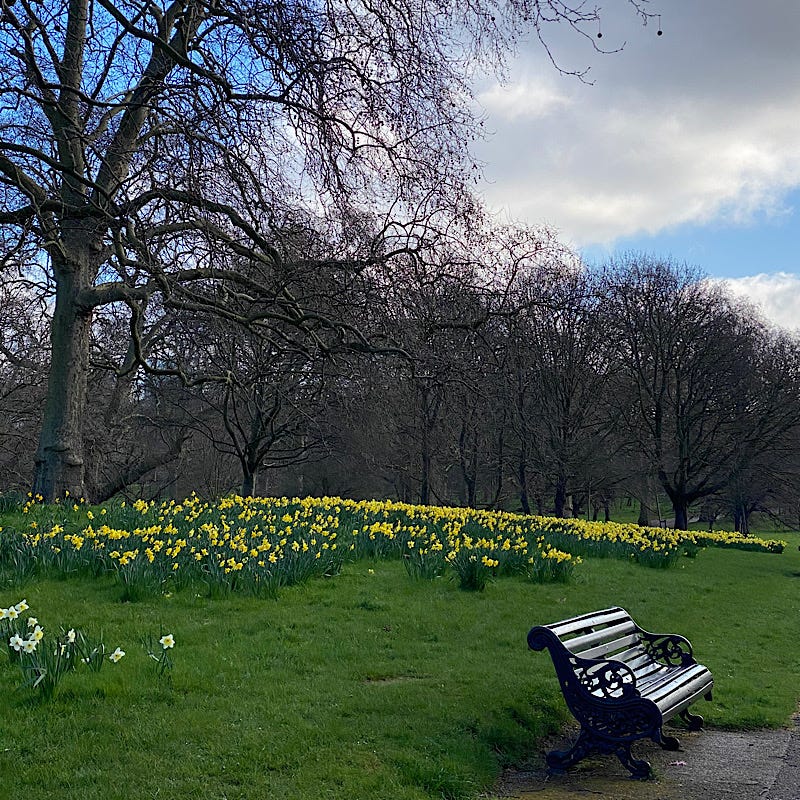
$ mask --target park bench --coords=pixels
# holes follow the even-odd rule
[[[634,777],[643,778],[650,776],[650,763],[631,756],[631,743],[648,737],[669,751],[680,748],[678,738],[664,734],[662,725],[678,714],[691,730],[700,730],[704,718],[687,710],[700,696],[710,700],[714,680],[708,669],[695,661],[689,640],[675,634],[652,634],[639,627],[624,608],[614,607],[546,625],[533,627],[528,634],[529,648],[539,651],[548,648],[568,707],[581,725],[581,731],[573,746],[568,751],[552,751],[547,756],[547,765],[554,770],[564,770],[592,753],[615,754]]]

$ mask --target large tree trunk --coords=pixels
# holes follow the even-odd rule
[[[673,506],[675,517],[674,528],[677,530],[688,530],[688,503],[684,500],[678,498],[673,500]]]
[[[241,486],[241,493],[243,497],[251,497],[255,495],[258,472],[257,467],[243,464],[243,478]]]
[[[736,503],[734,507],[734,530],[744,535],[750,535],[749,522],[750,510],[745,503]]]
[[[92,317],[90,310],[81,309],[77,301],[78,293],[87,285],[88,257],[82,263],[56,268],[56,298],[51,333],[51,362],[33,483],[33,492],[42,496],[47,503],[68,493],[75,497],[85,496],[85,479],[82,426],[86,404],[90,333]]]
[[[554,517],[563,518],[565,513],[567,496],[566,476],[557,476],[554,497]]]

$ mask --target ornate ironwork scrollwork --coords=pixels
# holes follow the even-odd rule
[[[625,664],[611,660],[587,660],[574,657],[569,659],[573,671],[579,682],[589,693],[597,697],[607,698],[628,696],[635,693],[635,676],[631,669]]]
[[[583,693],[573,692],[569,685],[563,692],[568,705],[576,718],[584,728],[590,729],[595,735],[612,740],[632,740],[652,736],[659,730],[662,721],[660,713],[652,702],[636,698],[626,701],[606,701],[599,699],[588,699]]]
[[[643,633],[643,647],[645,652],[654,660],[667,666],[689,666],[695,663],[691,645],[688,640],[681,636],[673,634],[658,635]]]

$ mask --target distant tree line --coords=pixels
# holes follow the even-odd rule
[[[326,346],[298,333],[295,324],[272,321],[268,335],[242,326],[238,317],[251,298],[225,296],[229,317],[178,308],[154,310],[141,324],[139,347],[146,350],[149,370],[136,365],[128,323],[111,312],[95,318],[92,332],[88,404],[82,427],[87,459],[85,494],[95,501],[115,496],[241,493],[378,496],[428,504],[458,504],[564,515],[608,516],[611,503],[625,496],[639,501],[642,524],[670,515],[683,528],[693,512],[713,522],[720,515],[732,517],[738,530],[747,531],[751,514],[760,509],[796,525],[800,484],[800,341],[768,325],[754,312],[686,266],[650,256],[630,253],[589,270],[545,231],[508,228],[488,233],[479,261],[466,250],[441,254],[438,261],[397,260],[391,275],[364,273],[343,292],[337,264],[308,259],[309,240],[287,261],[293,298],[337,319],[353,335],[345,347]],[[6,490],[30,487],[48,369],[46,340],[49,312],[34,292],[6,285],[0,318],[0,482]],[[670,513],[657,502],[666,496]]]

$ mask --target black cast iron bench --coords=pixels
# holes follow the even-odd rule
[[[713,678],[709,670],[695,661],[689,640],[675,634],[652,634],[639,627],[623,608],[614,607],[531,629],[528,635],[529,648],[539,651],[548,648],[568,707],[581,725],[580,736],[568,751],[552,751],[546,757],[550,769],[564,770],[591,753],[615,754],[634,777],[643,778],[650,776],[650,762],[632,758],[631,743],[648,737],[669,751],[680,748],[679,739],[663,734],[662,725],[678,714],[691,730],[700,730],[704,718],[687,710],[701,696],[711,701]]]

